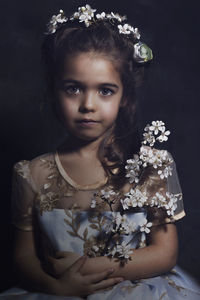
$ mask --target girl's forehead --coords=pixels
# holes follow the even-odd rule
[[[91,79],[98,81],[113,80],[111,81],[121,82],[119,71],[117,69],[115,63],[104,54],[93,52],[87,52],[85,53],[79,53],[71,55],[67,55],[64,60],[63,71],[62,77],[65,79],[70,78],[80,81],[84,80]]]

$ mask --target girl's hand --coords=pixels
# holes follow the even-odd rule
[[[120,277],[110,278],[106,278],[115,270],[111,269],[100,273],[89,275],[82,275],[81,270],[83,266],[87,259],[87,256],[82,256],[72,264],[72,266],[67,269],[60,277],[57,281],[56,285],[54,290],[57,295],[68,296],[85,296],[89,294],[92,294],[100,290],[111,287],[117,283],[118,283],[124,280]]]
[[[53,276],[57,278],[58,278],[79,258],[81,257],[80,255],[73,252],[65,251],[57,251],[55,257],[51,257],[51,256],[46,257],[45,270],[46,271]]]

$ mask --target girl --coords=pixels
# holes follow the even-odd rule
[[[155,142],[162,142],[168,139],[169,132],[162,121],[155,121],[146,126],[141,143],[137,132],[136,119],[135,87],[139,80],[145,63],[152,59],[152,52],[144,43],[140,42],[140,32],[125,21],[125,17],[112,13],[98,13],[87,4],[67,19],[62,10],[50,20],[42,51],[44,60],[49,96],[57,116],[69,134],[63,144],[59,146],[56,152],[44,154],[30,161],[21,161],[15,164],[13,172],[13,191],[12,195],[13,223],[16,228],[14,258],[22,288],[13,288],[0,296],[6,299],[17,297],[21,299],[79,299],[86,296],[90,299],[200,299],[200,289],[185,273],[175,266],[178,252],[177,232],[174,222],[185,215],[182,202],[182,196],[173,159],[167,151],[154,149]]]

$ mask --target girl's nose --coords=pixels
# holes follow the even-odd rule
[[[95,111],[96,107],[95,98],[95,94],[93,93],[85,93],[84,95],[83,93],[80,103],[79,111],[82,112]]]

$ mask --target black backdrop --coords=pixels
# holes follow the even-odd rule
[[[198,1],[140,0],[104,1],[28,0],[0,0],[0,86],[1,90],[0,109],[0,138],[1,144],[0,167],[1,181],[0,238],[1,290],[15,283],[12,273],[11,255],[12,251],[12,229],[10,225],[10,209],[11,175],[13,163],[22,159],[31,159],[38,155],[55,149],[65,133],[57,121],[48,105],[43,103],[44,93],[44,85],[40,60],[40,47],[47,20],[61,8],[69,12],[73,11],[79,6],[87,3],[101,11],[112,11],[126,14],[135,27],[139,27],[144,41],[153,49],[155,58],[147,72],[144,86],[138,91],[139,99],[139,118],[141,130],[151,120],[164,120],[171,133],[169,141],[163,146],[169,150],[175,159],[184,195],[184,200],[187,217],[178,222],[180,241],[180,247],[179,264],[200,280],[200,211],[199,188],[199,140],[200,136],[199,115],[199,99],[200,79],[199,75],[200,45],[199,39],[200,33],[199,8]]]

